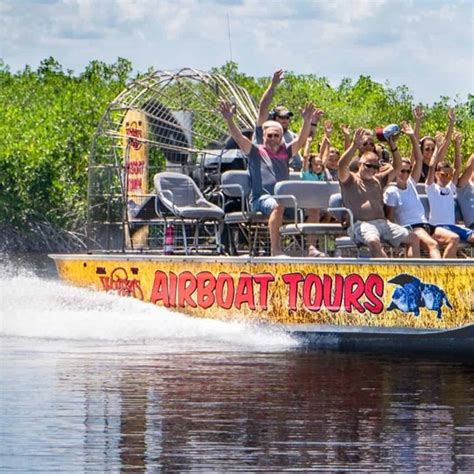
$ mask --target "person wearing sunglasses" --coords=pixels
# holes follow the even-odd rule
[[[275,71],[267,88],[264,92],[260,100],[259,104],[256,128],[254,138],[257,144],[263,143],[263,137],[261,128],[263,123],[269,119],[280,123],[283,129],[283,140],[287,145],[292,142],[299,136],[289,129],[291,119],[294,114],[286,107],[282,105],[277,106],[270,113],[270,107],[275,91],[284,78],[284,71],[280,69]],[[303,160],[298,150],[291,158],[289,166],[296,171],[300,171],[302,168]],[[315,123],[312,127],[315,127]]]
[[[459,240],[470,243],[474,243],[474,231],[466,227],[456,224],[455,210],[456,186],[461,168],[461,134],[457,131],[454,135],[455,152],[454,169],[448,161],[438,161],[438,155],[434,154],[430,162],[430,167],[426,183],[426,190],[430,207],[429,223],[434,228],[442,227],[449,230],[457,235]],[[442,137],[438,137],[437,145],[438,149],[444,146],[448,138]],[[455,258],[457,254],[454,253],[449,256]]]
[[[401,127],[403,133],[408,136],[411,142],[415,160],[413,166],[410,159],[402,159],[401,168],[396,177],[396,181],[388,185],[384,193],[384,200],[386,215],[389,220],[397,223],[414,232],[420,240],[420,244],[427,249],[431,258],[441,258],[439,243],[445,247],[443,255],[445,258],[457,253],[458,237],[450,231],[441,227],[433,229],[429,226],[424,207],[416,188],[416,184],[420,178],[423,161],[423,157],[413,129],[407,122],[402,122]]]
[[[354,226],[349,229],[349,233],[357,244],[362,244],[368,246],[371,257],[382,258],[388,258],[382,246],[382,240],[386,241],[396,247],[402,244],[408,245],[407,255],[411,257],[419,257],[419,240],[415,233],[386,219],[383,202],[383,189],[401,170],[401,157],[393,137],[388,138],[388,142],[393,158],[393,166],[388,166],[381,169],[378,155],[373,151],[365,151],[360,158],[357,172],[350,171],[349,166],[353,157],[365,139],[365,129],[359,128],[355,133],[351,144],[341,157],[338,171],[344,205],[352,211],[354,218]]]
[[[367,128],[364,128],[362,137],[359,144],[359,148],[357,150],[357,154],[354,154],[353,158],[349,164],[349,170],[355,173],[359,170],[359,164],[361,156],[366,152],[371,151],[377,153],[377,150],[375,145],[374,136],[373,132]],[[349,130],[348,126],[344,126],[344,129],[342,126],[341,128],[344,134],[344,146],[346,150],[350,147],[352,143],[351,139],[347,137]]]
[[[303,124],[297,140],[289,144],[285,144],[283,140],[283,128],[278,122],[269,120],[262,123],[263,144],[256,144],[243,135],[242,131],[237,127],[233,119],[235,112],[235,106],[228,101],[220,101],[219,109],[229,129],[231,135],[238,145],[241,151],[248,157],[251,186],[251,207],[253,212],[260,212],[269,217],[268,221],[272,256],[284,255],[281,248],[279,230],[282,223],[285,208],[283,204],[278,202],[273,196],[276,182],[289,179],[289,161],[296,151],[303,147],[310,132],[311,124],[317,122],[323,114],[321,110],[316,108],[313,103],[307,103],[302,110]]]
[[[429,171],[429,165],[436,146],[436,138],[427,135],[421,138],[419,144],[423,158],[422,170],[420,178],[420,182],[426,182]],[[446,132],[446,141],[445,141],[442,149],[438,149],[438,159],[440,162],[445,160],[447,154],[454,128],[456,117],[454,109],[448,109],[448,128]],[[415,129],[415,136],[418,136],[418,131],[421,127],[421,121],[423,114],[420,106],[414,110],[414,115],[417,122]],[[442,132],[437,132],[438,135]]]

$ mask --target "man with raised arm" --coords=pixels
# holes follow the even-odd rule
[[[255,135],[255,139],[258,144],[263,143],[261,134],[259,129],[265,121],[270,119],[280,123],[283,129],[283,139],[286,144],[292,143],[299,136],[290,130],[289,129],[290,121],[293,114],[284,106],[280,105],[276,107],[270,112],[270,107],[275,90],[284,78],[284,71],[280,69],[273,73],[273,75],[270,83],[260,99],[257,121],[257,127]],[[291,158],[290,161],[289,166],[296,171],[300,171],[302,167],[303,161],[298,149]]]
[[[338,172],[344,204],[354,213],[354,224],[350,231],[356,243],[367,245],[372,257],[384,258],[388,257],[381,244],[382,239],[389,242],[395,247],[403,243],[409,246],[407,254],[412,257],[419,257],[419,239],[414,233],[401,226],[387,220],[384,213],[383,196],[383,190],[387,183],[399,173],[401,168],[401,157],[392,136],[388,140],[393,157],[393,166],[389,166],[380,172],[380,164],[378,155],[372,151],[367,151],[362,154],[359,161],[357,173],[350,171],[349,166],[353,157],[365,138],[365,130],[359,127],[356,131],[352,142],[339,161]]]
[[[309,134],[312,123],[316,123],[322,115],[322,111],[318,109],[311,103],[306,104],[302,111],[303,123],[301,130],[297,139],[288,145],[283,142],[283,128],[280,123],[270,120],[263,122],[262,126],[263,144],[255,144],[245,137],[235,124],[233,118],[235,111],[235,106],[226,101],[220,101],[219,109],[227,124],[231,135],[238,145],[242,152],[248,156],[252,190],[251,197],[252,212],[261,212],[269,217],[269,228],[272,256],[282,255],[279,230],[283,220],[284,206],[273,197],[276,182],[289,179],[289,160],[297,151],[303,147]]]

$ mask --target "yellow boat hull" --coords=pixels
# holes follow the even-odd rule
[[[455,260],[447,261],[392,259],[388,260],[276,258],[258,258],[155,256],[132,254],[84,254],[80,255],[53,255],[60,277],[71,284],[118,293],[198,317],[223,319],[242,318],[297,328],[307,325],[330,327],[402,328],[414,330],[450,330],[474,324],[473,262],[469,260]]]

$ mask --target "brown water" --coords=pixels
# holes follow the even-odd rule
[[[9,472],[116,472],[120,471],[175,472],[280,471],[474,472],[474,362],[446,357],[307,349],[288,335],[245,324],[196,320],[135,301],[73,288],[30,272],[4,272],[0,277],[1,314],[0,339],[0,469]]]

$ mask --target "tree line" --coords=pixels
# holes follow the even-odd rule
[[[129,60],[121,58],[111,65],[94,59],[79,73],[64,69],[53,57],[42,60],[36,71],[28,66],[14,74],[0,59],[0,94],[1,108],[0,133],[0,249],[54,249],[67,246],[72,237],[80,236],[85,226],[87,189],[87,161],[95,131],[109,103],[126,87],[127,83],[143,74],[132,75],[133,67]],[[308,100],[315,102],[333,122],[336,131],[343,122],[354,128],[360,126],[372,128],[411,119],[412,110],[417,103],[406,86],[394,87],[373,81],[369,76],[360,76],[357,80],[343,79],[337,87],[332,86],[325,77],[288,72],[275,95],[275,105],[283,104],[295,112]],[[442,96],[433,104],[424,104],[425,118],[421,133],[434,135],[435,131],[447,129],[446,113],[449,105],[455,105],[458,129],[463,133],[463,154],[466,158],[474,149],[474,95],[469,95],[467,102]],[[254,78],[239,71],[237,63],[229,62],[224,65],[213,69],[246,88],[257,102],[268,84],[270,77]],[[342,149],[343,135],[335,133],[333,145]],[[297,114],[294,119],[294,129],[299,126]],[[408,150],[408,142],[402,145]]]

